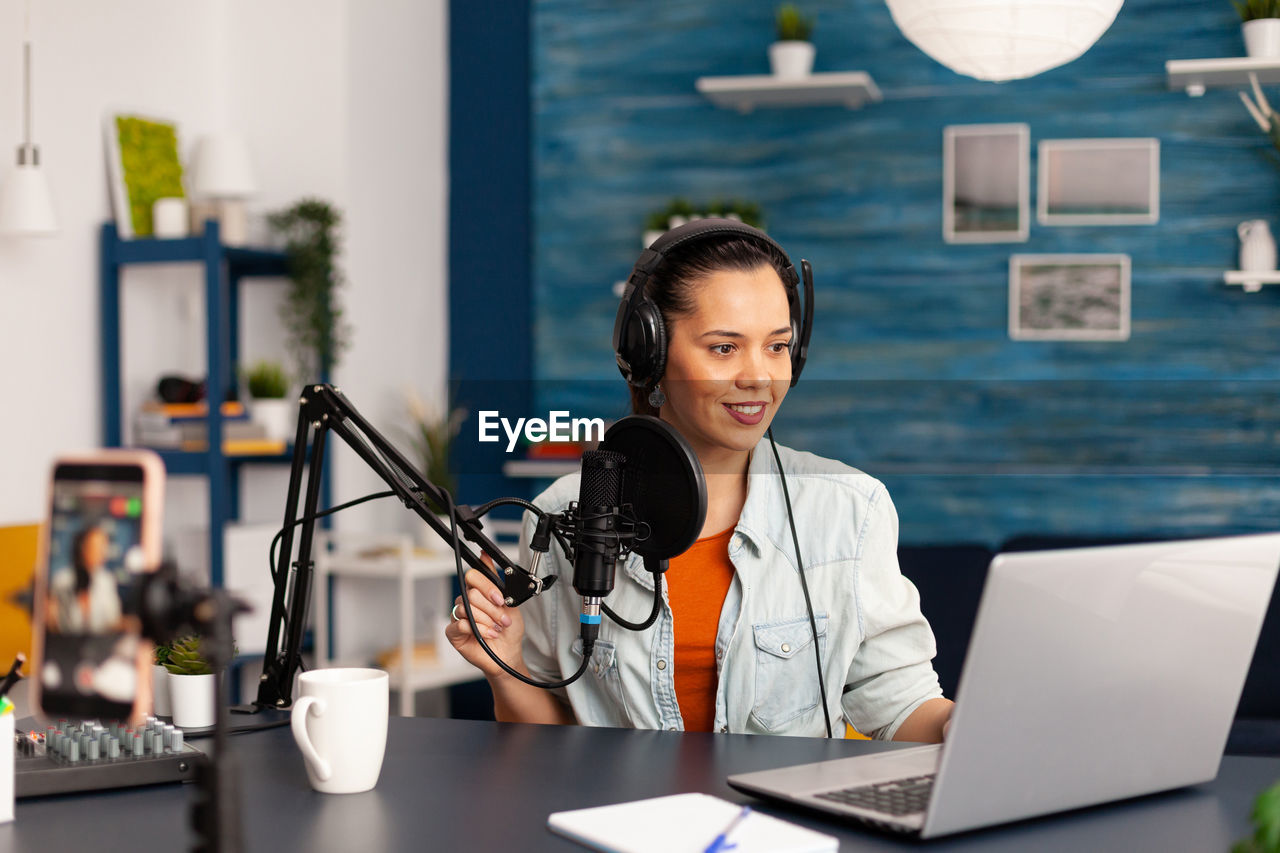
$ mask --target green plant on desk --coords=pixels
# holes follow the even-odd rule
[[[156,644],[153,651],[153,661],[154,665],[165,666],[168,660],[172,649],[170,645],[164,644]]]
[[[163,664],[172,675],[201,675],[212,674],[212,668],[208,661],[200,652],[201,638],[196,635],[191,635],[175,641],[169,648],[169,653]]]
[[[1255,829],[1254,835],[1238,842],[1232,847],[1232,853],[1280,853],[1280,781],[1262,792],[1255,801],[1251,816]]]

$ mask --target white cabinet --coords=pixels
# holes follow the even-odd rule
[[[450,580],[457,575],[452,552],[425,550],[416,546],[408,535],[317,532],[314,585],[316,654],[320,666],[367,666],[369,659],[340,660],[330,657],[330,632],[342,629],[329,623],[329,579],[333,577],[366,579],[395,584],[398,620],[399,665],[389,669],[391,689],[398,691],[400,716],[413,716],[415,692],[482,679],[481,673],[455,652],[444,636],[443,629],[452,600]],[[421,638],[435,643],[437,655],[434,663],[414,666],[415,620],[422,607],[439,615],[432,635]],[[392,614],[370,614],[369,619],[385,616],[387,623],[393,622]]]

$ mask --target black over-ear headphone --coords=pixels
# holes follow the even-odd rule
[[[796,385],[806,360],[813,319],[813,295],[812,268],[807,260],[802,260],[804,298],[801,306],[798,291],[801,279],[782,247],[760,230],[737,221],[724,219],[700,219],[668,231],[642,253],[628,278],[615,321],[613,340],[616,361],[623,376],[631,385],[645,389],[653,387],[663,377],[667,355],[667,332],[659,308],[645,292],[646,283],[668,253],[696,242],[725,237],[746,238],[768,251],[772,250],[786,260],[784,274],[793,336],[791,350],[792,371],[791,386]]]

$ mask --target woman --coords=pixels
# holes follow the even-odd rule
[[[554,692],[528,686],[504,673],[481,649],[465,619],[451,623],[445,633],[458,652],[484,672],[493,690],[498,720],[694,730],[827,735],[829,717],[842,737],[841,718],[870,737],[933,742],[942,740],[953,703],[943,698],[930,662],[935,652],[933,636],[919,609],[918,594],[897,568],[897,515],[882,483],[838,462],[779,447],[788,495],[765,434],[792,383],[796,281],[784,253],[764,234],[740,224],[702,221],[669,232],[654,249],[668,248],[641,286],[661,315],[666,356],[640,385],[619,358],[632,386],[632,411],[656,415],[679,431],[695,451],[706,475],[709,510],[698,542],[669,565],[665,605],[655,625],[639,633],[603,621],[591,664],[577,682]],[[478,627],[491,648],[516,669],[542,681],[557,681],[577,670],[579,598],[566,581],[518,609],[504,607],[498,589],[474,569],[466,577]],[[636,556],[619,565],[610,607],[624,618],[639,621],[650,610],[653,584]],[[578,497],[579,476],[562,477],[534,502],[547,512],[562,512]],[[573,569],[554,546],[546,572],[569,578]],[[790,502],[807,588],[802,588],[786,503]],[[822,663],[822,683],[812,643],[815,623]],[[524,543],[532,533],[532,516],[526,515]]]
[[[50,600],[53,606],[50,615],[53,629],[61,632],[98,634],[120,629],[122,619],[122,610],[118,587],[114,575],[106,566],[110,547],[109,535],[100,524],[90,524],[77,533],[72,542],[70,570],[60,571],[52,581]]]

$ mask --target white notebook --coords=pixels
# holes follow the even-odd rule
[[[688,793],[607,806],[553,813],[547,820],[551,830],[589,847],[613,853],[702,853],[742,810],[741,805],[702,793]],[[731,853],[836,853],[839,839],[752,810],[733,830],[727,842],[735,845]]]

